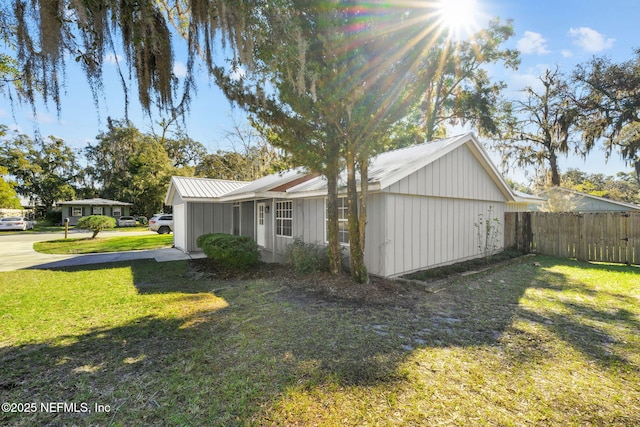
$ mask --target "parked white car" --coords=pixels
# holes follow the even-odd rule
[[[123,227],[136,226],[136,221],[134,217],[130,216],[122,216],[120,217],[119,217],[117,222],[119,227]]]
[[[32,221],[28,220],[24,217],[5,217],[0,220],[0,230],[19,230],[23,231],[27,230],[32,229],[34,225]]]
[[[149,230],[154,231],[160,234],[165,234],[170,233],[173,229],[173,216],[170,214],[159,214],[152,217],[149,221]]]

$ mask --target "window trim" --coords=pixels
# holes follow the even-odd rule
[[[112,216],[116,217],[123,216],[122,213],[122,207],[118,206],[113,206],[112,209]]]
[[[338,222],[346,224],[346,236],[347,242],[340,241],[340,231],[339,234],[339,244],[346,247],[350,246],[348,228],[348,205],[347,196],[338,196]],[[328,198],[325,197],[324,200],[324,231],[325,241],[328,245],[328,217],[327,213],[328,209]],[[344,214],[344,218],[340,217],[341,209]],[[341,198],[344,202],[343,201],[341,207],[340,203]]]
[[[104,215],[104,210],[103,206],[92,206],[91,211],[91,215]]]
[[[275,201],[275,235],[278,237],[293,238],[293,202],[290,200],[285,200],[281,201]],[[285,223],[289,223],[290,234],[282,234],[285,230]],[[288,216],[282,216],[287,214],[288,212]]]
[[[81,206],[79,207],[72,207],[72,217],[82,217],[83,215],[83,210]]]

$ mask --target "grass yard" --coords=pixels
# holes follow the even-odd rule
[[[173,243],[173,236],[169,234],[164,235],[156,234],[150,234],[148,235],[132,236],[100,237],[100,234],[96,239],[86,238],[74,238],[62,239],[38,242],[34,243],[34,250],[41,253],[50,254],[80,254],[110,252],[116,252],[136,250],[159,249],[157,248],[171,247]]]
[[[434,293],[406,284],[383,283],[381,300],[337,297],[330,287],[316,287],[272,266],[263,279],[224,280],[206,272],[198,262],[159,263],[142,261],[51,271],[30,270],[0,273],[0,396],[22,412],[0,411],[0,425],[181,425],[188,426],[211,425],[361,425],[382,426],[413,425],[603,425],[640,426],[640,269],[631,267],[594,265],[537,256],[538,268],[529,260],[484,275],[457,280]],[[76,403],[54,413],[43,411],[42,402]],[[16,404],[36,402],[35,412],[27,413]],[[317,275],[317,283],[328,281]]]

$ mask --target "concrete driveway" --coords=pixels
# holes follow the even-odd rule
[[[154,259],[158,262],[192,259],[192,257],[175,248],[93,254],[71,255],[57,255],[43,254],[33,251],[33,242],[65,238],[63,233],[35,233],[25,232],[23,233],[0,233],[0,271],[8,271],[31,268],[44,269],[61,267],[143,259]],[[102,231],[100,237],[114,236],[155,234],[149,231],[137,232]],[[92,233],[71,230],[68,237],[90,237]]]

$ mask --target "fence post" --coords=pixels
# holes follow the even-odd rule
[[[524,212],[523,215],[523,248],[526,253],[531,253],[532,251],[533,236],[532,225],[532,212]]]

